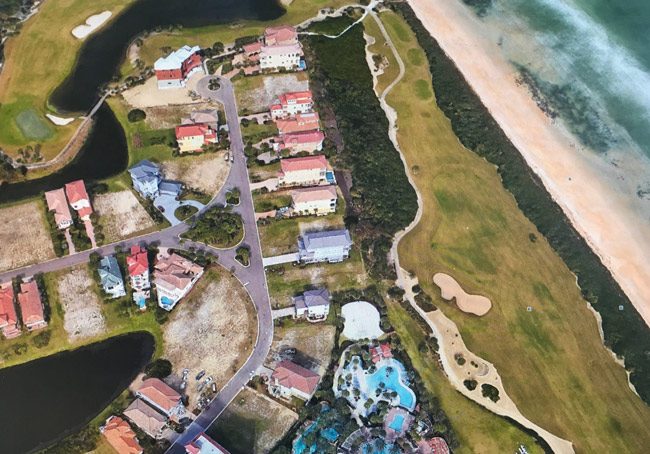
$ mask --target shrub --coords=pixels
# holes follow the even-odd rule
[[[468,390],[473,391],[475,388],[476,390],[477,384],[478,384],[476,380],[472,380],[468,379],[463,382],[463,383]]]
[[[38,348],[42,348],[48,345],[50,341],[51,335],[51,331],[49,330],[45,330],[36,335],[32,340],[33,345]]]
[[[145,119],[146,118],[146,114],[143,110],[139,109],[134,109],[130,111],[129,110],[127,117],[129,121],[129,122],[133,123],[141,121]]]
[[[415,300],[419,307],[426,312],[436,311],[437,309],[433,302],[431,298],[428,294],[424,292],[420,292],[415,296]]]
[[[243,236],[243,223],[240,216],[224,208],[218,207],[214,207],[209,209],[199,218],[194,226],[182,236],[193,241],[202,242],[217,247],[231,247],[239,243]]]
[[[498,389],[492,385],[488,384],[483,384],[481,387],[483,397],[487,397],[488,398],[494,402],[497,402],[500,398]]]
[[[160,358],[151,362],[145,367],[144,371],[147,377],[153,378],[157,378],[161,379],[166,377],[170,375],[172,371],[172,366],[171,362],[165,359]]]

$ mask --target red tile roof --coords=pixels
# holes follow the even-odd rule
[[[378,346],[371,348],[372,362],[376,363],[383,358],[390,358],[393,356],[389,344],[383,343]]]
[[[336,186],[331,185],[329,186],[321,186],[297,189],[291,191],[291,196],[294,203],[301,203],[321,201],[329,201],[337,198]]]
[[[77,180],[72,182],[65,185],[65,190],[68,200],[70,204],[74,204],[82,200],[90,200],[86,190],[85,185],[83,180]]]
[[[290,102],[293,102],[297,104],[313,103],[313,96],[311,90],[305,90],[307,91],[289,92],[285,93],[279,96],[280,104],[282,105],[286,105]]]
[[[40,295],[36,281],[33,281],[21,283],[21,291],[18,295],[18,301],[20,306],[23,323],[26,325],[36,324],[40,322],[44,322],[44,313]]]
[[[112,447],[120,454],[139,454],[143,453],[143,449],[140,445],[136,437],[136,435],[127,422],[118,416],[111,416],[106,422],[106,423],[102,430],[102,433]]]
[[[285,25],[285,26],[270,27],[265,29],[264,36],[266,45],[272,45],[290,43],[297,41],[297,33],[294,27]]]
[[[309,131],[307,132],[303,132],[291,133],[283,135],[280,139],[280,144],[281,148],[285,148],[294,145],[314,144],[318,144],[322,143],[325,137],[322,131]]]
[[[137,276],[142,274],[149,270],[148,262],[147,251],[139,246],[135,245],[131,247],[130,254],[126,259],[128,270],[129,276]]]
[[[316,389],[320,380],[320,376],[314,372],[287,360],[278,363],[272,375],[272,380],[276,381],[281,385],[287,388],[296,389],[306,394],[311,395]]]
[[[143,381],[142,385],[141,385],[137,392],[150,401],[154,403],[160,408],[167,412],[174,408],[181,401],[181,396],[173,389],[161,380],[156,378],[151,378]]]
[[[225,448],[215,441],[210,437],[204,433],[199,433],[190,444],[184,446],[187,454],[200,454],[203,452],[229,454],[229,453]],[[203,447],[210,448],[204,450]]]
[[[286,173],[288,172],[317,169],[327,169],[329,166],[327,159],[324,155],[317,155],[313,156],[309,156],[303,157],[282,159],[280,163],[281,167],[281,172]]]
[[[175,133],[177,139],[181,139],[191,137],[202,136],[207,139],[212,139],[216,138],[216,133],[208,125],[201,123],[194,124],[182,125],[176,127]]]
[[[5,283],[0,284],[0,328],[17,325],[18,319],[14,303],[14,294],[12,282],[10,281]]]
[[[253,43],[247,44],[243,46],[243,50],[248,54],[260,53],[262,47],[262,43],[258,41]]]
[[[60,188],[52,191],[45,192],[45,196],[49,211],[54,211],[54,218],[57,225],[63,222],[68,222],[72,221],[72,217],[69,208],[64,189]]]
[[[320,128],[319,117],[318,112],[310,112],[312,113],[298,114],[294,117],[286,119],[280,119],[276,120],[276,125],[280,133],[281,134],[285,134],[306,131],[316,130]]]

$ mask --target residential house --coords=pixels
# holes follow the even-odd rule
[[[430,439],[424,439],[420,440],[417,444],[419,454],[449,454],[450,450],[444,438],[440,437],[435,437]]]
[[[304,263],[311,263],[326,262],[333,263],[340,262],[348,258],[350,250],[353,244],[347,229],[306,233],[299,238],[298,243],[300,261]]]
[[[202,63],[202,59],[200,55],[200,46],[191,47],[186,45],[166,56],[158,59],[154,64],[154,68],[158,86],[159,89],[178,88],[186,87],[186,83],[190,76],[196,73],[203,73]]]
[[[324,288],[319,289],[305,291],[302,295],[293,298],[296,313],[296,317],[305,317],[313,321],[318,321],[326,319],[329,313],[330,305],[330,294],[328,290]]]
[[[155,266],[154,280],[157,292],[159,306],[166,310],[172,310],[179,300],[187,294],[195,283],[202,275],[204,271],[202,267],[174,253],[168,256],[159,257]]]
[[[14,294],[13,285],[11,281],[0,283],[0,329],[4,337],[8,339],[18,337],[21,333],[18,323],[18,318],[14,302]]]
[[[100,260],[98,271],[102,288],[104,292],[112,298],[118,298],[126,295],[124,283],[118,263],[114,256],[106,256]]]
[[[130,250],[130,254],[126,258],[127,267],[131,286],[134,290],[133,299],[140,310],[146,310],[146,302],[150,295],[150,290],[149,267],[147,250],[137,245],[133,245]]]
[[[318,374],[291,361],[285,360],[278,363],[269,380],[269,389],[272,394],[287,398],[294,396],[304,400],[309,400],[316,390],[321,377]]]
[[[138,441],[135,433],[125,420],[117,416],[113,415],[107,419],[105,425],[100,427],[100,431],[107,441],[116,452],[120,454],[142,454],[144,451]]]
[[[301,113],[289,118],[281,118],[276,120],[276,125],[281,136],[294,133],[319,130],[320,128],[319,114],[316,112],[311,112],[307,113]]]
[[[318,130],[313,131],[305,131],[285,134],[276,138],[273,143],[273,149],[277,152],[284,150],[289,150],[290,154],[296,154],[300,152],[306,152],[313,153],[322,150],[325,137],[324,133]]]
[[[162,176],[160,172],[159,166],[148,160],[142,160],[128,170],[132,180],[134,189],[143,197],[153,199],[159,196],[159,185],[162,180]]]
[[[189,124],[177,126],[175,130],[176,137],[178,144],[180,153],[202,151],[204,145],[208,145],[216,143],[218,139],[216,130],[212,129],[209,125],[201,123]]]
[[[295,44],[266,46],[262,46],[259,56],[259,64],[261,69],[274,70],[303,68],[302,58],[304,54],[300,43]]]
[[[161,380],[157,378],[150,378],[143,381],[139,388],[135,391],[135,395],[149,404],[161,412],[167,417],[177,422],[185,415],[185,408],[182,402],[181,395]]]
[[[308,215],[312,214],[317,215],[326,215],[336,212],[337,194],[336,185],[330,185],[328,186],[321,186],[296,189],[291,191],[292,202],[293,214]]]
[[[259,41],[258,41],[244,45],[243,46],[243,51],[246,57],[249,58],[259,54],[263,45],[263,43]]]
[[[196,110],[191,112],[189,117],[181,120],[181,124],[185,125],[196,124],[205,124],[214,130],[218,130],[219,123],[218,110],[214,109],[207,109],[203,110]]]
[[[45,196],[48,210],[54,212],[54,221],[59,229],[65,229],[71,226],[73,222],[67,199],[63,187],[55,190],[45,192]]]
[[[45,320],[44,311],[39,290],[35,280],[21,283],[20,288],[20,292],[18,295],[18,301],[22,318],[22,321],[29,331],[40,329],[47,327],[47,323]]]
[[[182,192],[183,185],[180,183],[168,180],[162,180],[159,186],[160,196],[170,196],[174,198],[178,198]]]
[[[393,357],[391,349],[388,343],[382,343],[370,348],[371,359],[373,363],[376,363],[383,359],[391,358]]]
[[[229,454],[229,452],[218,443],[204,433],[199,433],[190,444],[184,446],[187,454]]]
[[[333,172],[331,172],[329,164],[325,156],[321,155],[282,159],[280,162],[280,170],[278,173],[278,184],[281,186],[312,186],[330,183],[333,178]]]
[[[144,400],[137,398],[124,410],[123,414],[134,424],[151,437],[155,439],[160,439],[167,424],[167,417],[146,403]]]
[[[314,104],[312,92],[309,90],[304,91],[292,92],[285,93],[279,96],[279,102],[270,107],[270,112],[273,119],[276,119],[288,116],[292,116],[301,113],[306,113],[311,112]]]
[[[69,204],[75,209],[82,220],[89,220],[93,210],[90,203],[90,199],[86,190],[85,185],[83,180],[76,180],[65,185],[65,191]]]
[[[264,32],[264,43],[268,46],[286,45],[297,44],[298,42],[298,35],[294,26],[283,25],[279,26],[266,28]]]

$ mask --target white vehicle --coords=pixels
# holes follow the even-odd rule
[[[229,153],[226,153],[225,156],[225,161],[228,162],[229,158]]]

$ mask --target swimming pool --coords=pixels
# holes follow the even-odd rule
[[[399,405],[411,411],[415,408],[416,399],[414,393],[409,387],[405,385],[401,377],[403,370],[402,364],[396,361],[391,361],[390,363],[383,366],[374,373],[370,374],[366,377],[366,382],[369,394],[371,397],[377,388],[382,389],[381,383],[385,384],[383,389],[396,392],[399,397]]]
[[[404,421],[404,416],[400,414],[396,414],[398,415],[395,415],[392,421],[389,425],[389,428],[397,432],[401,432],[402,430],[403,425]]]

